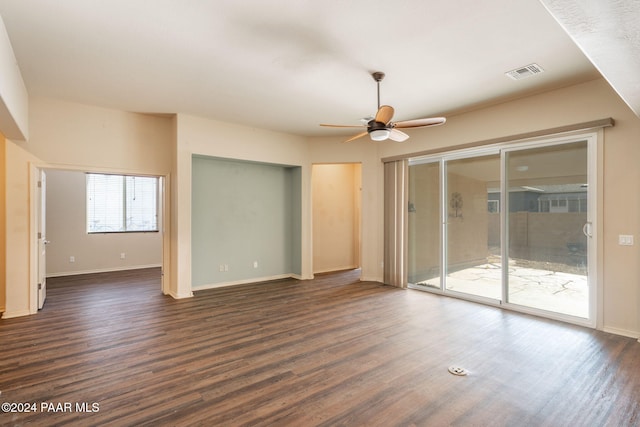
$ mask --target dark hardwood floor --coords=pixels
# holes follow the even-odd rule
[[[197,292],[193,299],[175,300],[160,293],[158,269],[50,279],[47,303],[38,315],[0,321],[0,402],[36,404],[35,413],[0,413],[0,425],[39,425],[266,426],[629,426],[640,426],[640,345],[636,340],[413,290],[402,290],[370,282],[358,282],[358,271],[322,275],[311,281],[287,280]],[[468,369],[469,376],[455,376],[447,371],[453,365]]]

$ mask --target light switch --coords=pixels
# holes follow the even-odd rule
[[[630,246],[632,246],[634,243],[633,235],[619,235],[619,245]]]

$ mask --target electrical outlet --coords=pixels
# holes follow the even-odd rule
[[[227,272],[229,271],[229,267],[226,263],[224,266],[224,271]]]
[[[253,268],[258,268],[258,261],[254,261],[253,264]]]
[[[120,254],[120,259],[123,260],[126,258],[126,254],[124,252]]]
[[[70,256],[69,258],[69,262],[72,263],[76,262],[75,261],[75,256]]]
[[[219,265],[219,270],[220,272],[224,272],[224,265],[222,264]]]

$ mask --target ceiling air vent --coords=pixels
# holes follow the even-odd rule
[[[544,72],[544,70],[538,65],[534,63],[517,69],[515,69],[505,73],[507,76],[515,80],[519,80],[528,77]]]

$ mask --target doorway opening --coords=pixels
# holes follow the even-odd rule
[[[357,269],[361,268],[361,196],[362,176],[360,163],[341,163],[339,164],[316,164],[312,166],[312,207],[313,229],[313,273],[316,274],[342,270]]]
[[[31,239],[34,243],[31,258],[31,277],[30,310],[32,314],[43,307],[46,296],[46,281],[48,277],[55,277],[160,267],[161,291],[166,294],[168,286],[164,279],[168,262],[168,236],[167,195],[165,190],[166,176],[146,175],[157,178],[157,191],[155,199],[157,219],[157,231],[112,233],[89,233],[87,226],[87,173],[105,173],[101,171],[39,167],[32,165],[31,175],[32,179]],[[145,176],[141,174],[118,174],[130,176]],[[130,192],[140,193],[140,186]]]

